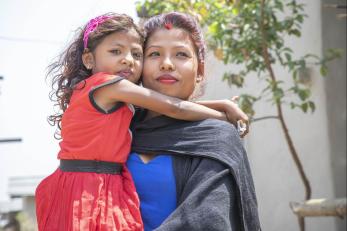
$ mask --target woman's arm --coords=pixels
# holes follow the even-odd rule
[[[104,86],[97,90],[95,92],[93,96],[96,103],[101,107],[107,109],[113,107],[115,102],[123,102],[131,104],[154,111],[158,113],[166,115],[173,118],[191,121],[196,121],[211,118],[227,121],[227,115],[223,112],[217,111],[198,104],[161,94],[152,90],[141,87],[125,79],[113,84]]]

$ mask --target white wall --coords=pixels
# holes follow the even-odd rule
[[[46,66],[61,52],[65,45],[72,37],[76,28],[83,25],[91,18],[103,13],[112,12],[126,13],[135,17],[134,1],[122,0],[90,0],[70,1],[66,0],[56,1],[30,0],[0,0],[0,76],[4,76],[4,80],[0,82],[0,139],[20,137],[24,140],[20,143],[0,143],[0,201],[8,200],[8,177],[13,176],[48,175],[56,168],[58,163],[56,157],[58,150],[58,144],[53,137],[55,128],[49,126],[45,119],[53,112],[52,105],[48,98],[48,94],[50,90],[49,84],[45,82]]]

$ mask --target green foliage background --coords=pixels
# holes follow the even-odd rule
[[[190,0],[169,0],[165,1],[153,0],[137,1],[137,10],[140,16],[147,17],[165,12],[178,11],[192,14],[198,19],[202,26],[207,28],[206,36],[209,48],[213,50],[216,57],[226,64],[234,64],[241,65],[242,69],[237,72],[229,72],[224,74],[223,79],[229,86],[244,87],[245,79],[253,72],[260,78],[266,81],[265,87],[260,95],[242,94],[239,101],[240,107],[252,118],[255,113],[253,107],[254,103],[264,98],[275,103],[284,103],[292,108],[299,108],[304,112],[315,111],[315,103],[310,99],[311,93],[310,88],[301,81],[300,74],[305,72],[308,66],[318,65],[322,76],[327,76],[327,62],[339,56],[339,51],[332,49],[327,52],[323,58],[313,54],[308,54],[296,59],[293,49],[286,45],[284,38],[293,37],[301,37],[301,27],[306,17],[305,10],[305,5],[293,0],[236,0],[232,1],[218,0],[206,0],[202,1]],[[292,78],[285,86],[283,80],[278,80],[270,77],[264,58],[264,46],[268,51],[271,65],[280,65],[289,73]]]

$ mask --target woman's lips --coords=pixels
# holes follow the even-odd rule
[[[157,81],[158,81],[163,84],[173,84],[179,81],[174,77],[171,75],[163,75],[159,77],[158,76]]]

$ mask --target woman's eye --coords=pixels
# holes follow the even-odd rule
[[[121,50],[117,49],[113,49],[115,50],[111,50],[110,52],[117,55],[121,54]]]
[[[150,53],[149,53],[148,57],[153,57],[160,56],[160,53],[158,52],[152,52]]]
[[[189,55],[185,52],[177,52],[176,56],[181,57],[189,57]]]
[[[135,57],[137,59],[141,59],[143,56],[144,55],[140,52],[135,52],[133,53],[133,57]]]

